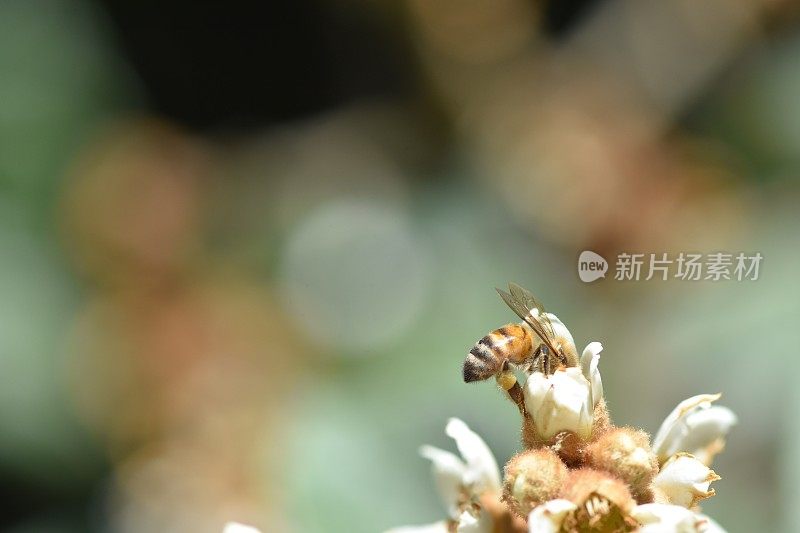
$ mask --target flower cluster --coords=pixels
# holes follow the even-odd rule
[[[422,446],[419,453],[431,462],[432,474],[447,517],[432,524],[396,528],[386,533],[619,533],[637,531],[644,533],[720,533],[724,529],[700,512],[698,502],[715,494],[710,485],[720,477],[709,467],[715,455],[723,449],[727,435],[737,418],[728,408],[713,405],[720,394],[702,394],[683,401],[667,416],[651,443],[648,433],[631,427],[618,427],[612,424],[605,401],[598,362],[603,345],[594,341],[586,347],[574,366],[562,366],[549,373],[521,367],[526,379],[521,387],[505,372],[496,376],[501,389],[517,406],[522,416],[522,451],[509,460],[502,471],[486,443],[461,420],[450,418],[444,432],[454,440],[460,455],[430,446]],[[548,314],[556,335],[566,343],[565,350],[577,355],[572,335],[555,315]],[[223,533],[259,533],[253,527],[230,523]]]
[[[681,402],[666,418],[652,442],[648,434],[635,428],[613,426],[605,402],[598,362],[603,345],[594,341],[585,348],[576,366],[562,366],[550,374],[528,369],[522,388],[522,400],[506,392],[519,407],[522,415],[522,442],[524,450],[506,462],[502,478],[495,459],[482,439],[457,418],[449,420],[445,433],[454,439],[462,458],[443,450],[424,445],[419,453],[431,461],[434,479],[448,517],[433,524],[395,528],[390,533],[451,532],[516,532],[547,533],[586,532],[611,533],[637,531],[645,533],[721,533],[721,527],[699,511],[698,502],[715,494],[710,485],[720,477],[709,467],[715,455],[723,449],[727,433],[737,420],[728,408],[713,405],[720,395],[701,394]],[[559,337],[573,343],[571,334],[554,315],[549,315]],[[508,390],[498,376],[502,391]]]

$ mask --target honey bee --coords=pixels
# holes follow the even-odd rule
[[[560,366],[578,366],[578,356],[572,339],[562,334],[558,334],[554,328],[551,318],[542,305],[529,291],[513,283],[509,283],[509,292],[496,289],[505,302],[523,321],[515,324],[508,324],[493,331],[477,341],[466,357],[463,366],[463,377],[465,382],[481,381],[495,376],[501,387],[513,395],[512,390],[516,386],[516,378],[510,369],[510,365],[527,371],[537,370],[547,375],[552,374]]]

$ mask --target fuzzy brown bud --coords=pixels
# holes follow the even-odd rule
[[[594,407],[594,422],[590,439],[595,440],[612,428],[613,426],[611,422],[610,415],[606,404],[605,399],[600,399]]]
[[[534,507],[543,502],[557,497],[568,475],[568,469],[555,452],[548,448],[543,448],[535,450],[529,450],[516,455],[506,464],[503,491],[503,499],[513,511],[522,517],[526,517]]]
[[[649,437],[645,432],[627,427],[610,429],[586,447],[585,454],[586,465],[596,469],[605,471],[612,474],[628,484],[632,493],[639,503],[652,501],[649,487],[658,470],[658,461],[650,446]]]

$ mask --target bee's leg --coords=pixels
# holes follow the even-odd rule
[[[517,406],[521,414],[524,418],[526,415],[526,411],[524,401],[524,396],[522,388],[517,381],[507,392],[509,396],[514,402]]]
[[[545,345],[540,345],[539,349],[541,353],[540,357],[541,361],[541,372],[548,376],[552,373],[552,368],[551,370],[552,362],[548,349]]]
[[[566,356],[563,352],[563,350],[558,350],[558,355],[561,365],[566,366],[568,361]]]
[[[532,355],[532,367],[541,372],[542,370],[542,345],[539,345],[535,350]]]
[[[500,372],[496,376],[496,380],[499,386],[507,393],[509,397],[517,406],[522,416],[525,417],[525,412],[524,397],[522,389],[518,382],[514,373],[510,370],[508,360],[504,361],[504,362]]]

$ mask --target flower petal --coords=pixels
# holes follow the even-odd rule
[[[435,447],[426,445],[419,449],[420,455],[430,460],[432,474],[441,500],[451,518],[457,518],[459,500],[467,471],[467,467],[462,460],[452,453]]]
[[[716,493],[710,487],[710,483],[721,478],[716,473],[690,454],[679,453],[668,460],[653,481],[654,486],[669,498],[670,503],[688,508],[694,507],[699,500],[711,497]]]
[[[574,339],[570,332],[563,322],[553,313],[546,312],[545,315],[549,318],[551,323],[553,327],[553,331],[557,337],[562,337],[566,339],[571,345],[573,352],[577,354],[577,349],[575,345]]]
[[[702,533],[705,520],[686,508],[675,505],[653,503],[636,506],[631,513],[632,517],[641,524],[640,533]]]
[[[260,530],[254,527],[235,522],[228,522],[223,529],[223,533],[260,533]]]
[[[563,431],[571,431],[583,439],[587,438],[591,432],[594,410],[591,404],[591,385],[578,367],[571,367],[557,371],[549,377],[540,372],[535,372],[529,376],[523,389],[526,407],[532,416],[537,430],[543,439],[548,439]]]
[[[598,366],[599,364],[600,353],[603,349],[602,344],[596,341],[589,344],[584,350],[580,360],[582,372],[584,376],[591,383],[592,389],[593,406],[596,406],[599,401],[603,398],[603,391],[602,382]]]
[[[711,403],[719,398],[722,394],[703,394],[691,397],[681,402],[665,419],[659,429],[653,441],[653,447],[657,453],[674,439],[676,433],[680,433],[679,423],[688,413],[697,408],[710,407]]]
[[[475,493],[479,493],[488,490],[500,492],[501,488],[501,481],[499,468],[494,456],[482,438],[470,429],[461,419],[451,418],[448,422],[446,428],[446,434],[455,440],[459,451],[466,463],[467,469],[464,479],[465,484],[470,485]]]
[[[570,501],[565,499],[554,499],[546,502],[534,508],[529,515],[528,521],[529,533],[558,533],[561,529],[563,523],[567,515],[577,509],[577,505]]]
[[[705,394],[692,397],[680,403],[663,422],[653,442],[653,448],[662,463],[677,452],[685,452],[693,454],[708,465],[713,458],[724,446],[725,438],[730,429],[737,422],[736,417],[728,408],[717,406],[712,407],[711,403],[719,398],[719,394]]]
[[[725,438],[731,429],[737,422],[737,417],[731,410],[723,406],[712,406],[706,409],[698,409],[686,415],[685,424],[688,431],[681,443],[679,451],[685,451],[695,456],[706,465],[710,465],[713,461],[714,456],[724,448]]]
[[[449,533],[448,522],[446,521],[440,521],[434,523],[422,525],[410,526],[402,526],[385,531],[385,533]]]

